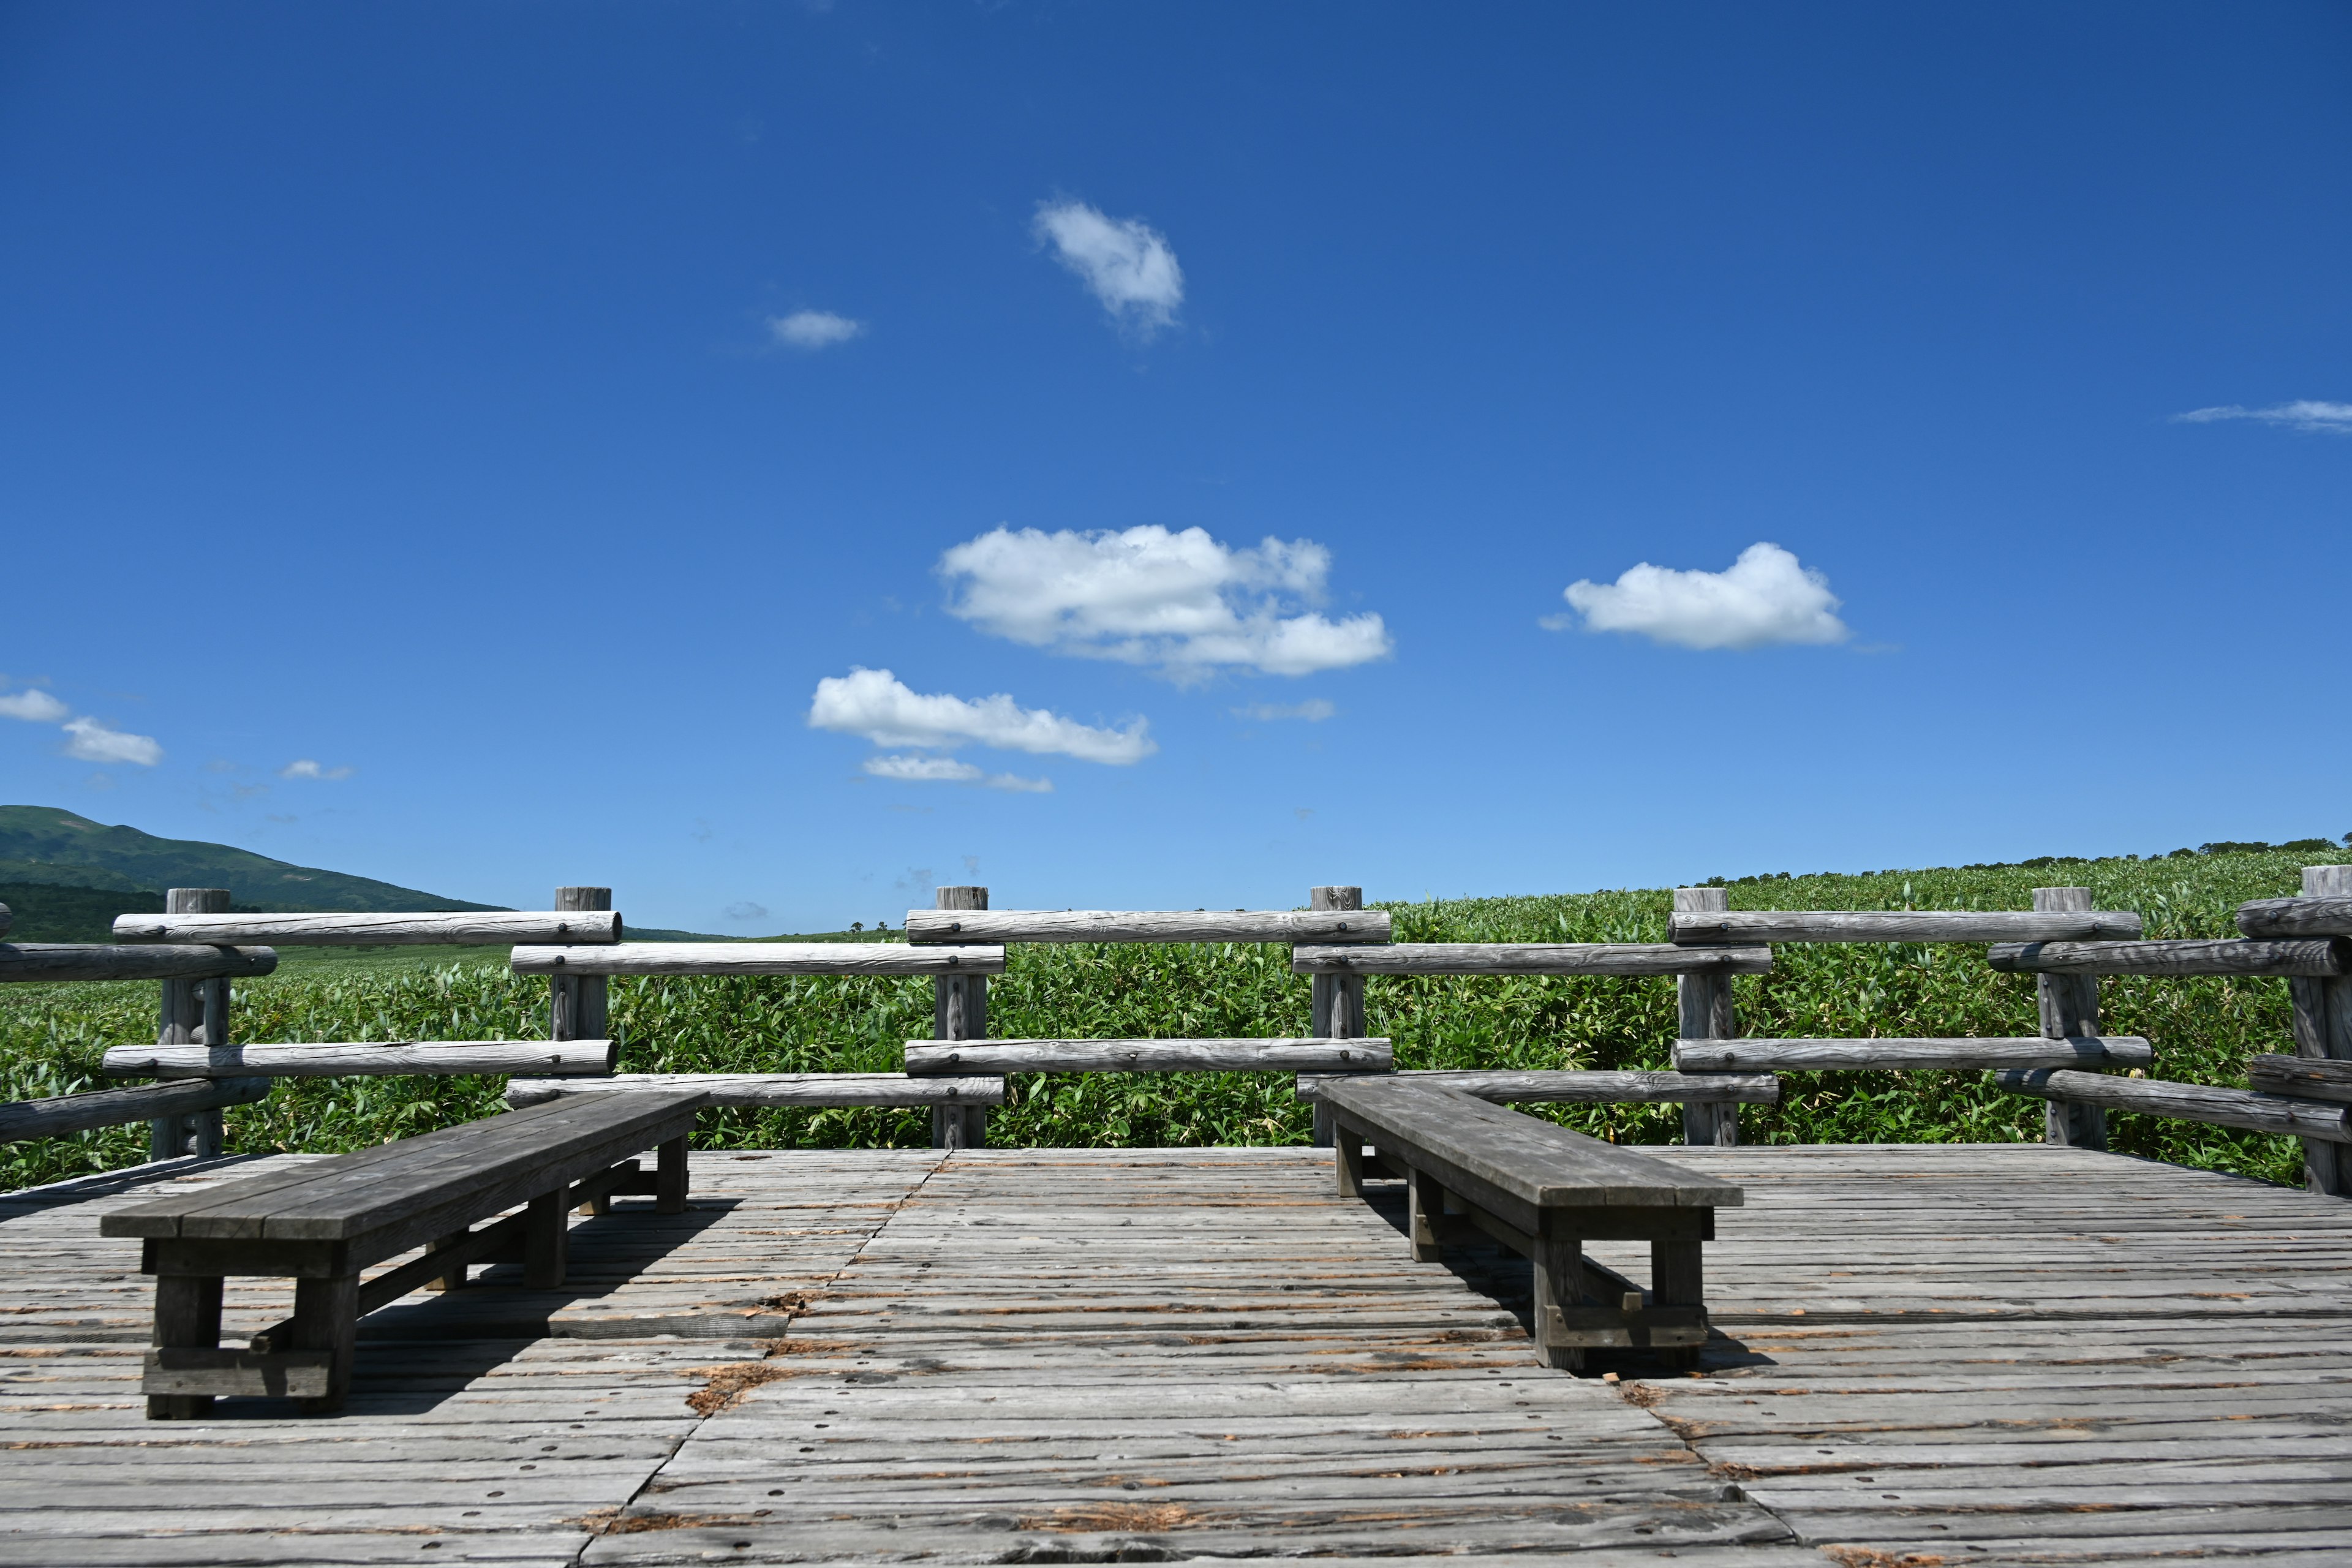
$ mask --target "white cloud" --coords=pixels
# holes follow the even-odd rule
[[[0,695],[0,716],[36,722],[57,722],[65,719],[70,710],[47,692],[34,688],[21,692]]]
[[[803,310],[786,316],[769,319],[768,327],[777,342],[796,349],[814,351],[845,342],[862,335],[866,329],[864,322],[828,311]]]
[[[989,774],[979,767],[947,757],[915,754],[886,754],[866,759],[861,767],[870,775],[903,782],[940,782],[972,784],[1020,793],[1052,793],[1053,786],[1049,778],[1032,779],[1010,773]]]
[[[1171,325],[1183,297],[1182,271],[1165,238],[1139,219],[1113,220],[1085,202],[1041,202],[1033,226],[1037,239],[1053,247],[1058,261],[1086,283],[1115,321],[1148,337],[1158,329]]]
[[[1318,722],[1333,718],[1338,711],[1334,704],[1326,700],[1315,699],[1290,705],[1261,703],[1234,708],[1230,711],[1236,717],[1260,721],[1273,721],[1293,720]]]
[[[952,587],[950,612],[996,636],[1058,653],[1162,666],[1180,679],[1202,679],[1218,667],[1238,667],[1272,674],[1303,675],[1387,658],[1393,647],[1379,614],[1365,613],[1336,621],[1303,606],[1322,600],[1331,563],[1328,550],[1310,541],[1265,539],[1255,549],[1232,549],[1196,526],[1179,532],[1149,524],[1118,532],[996,529],[944,552],[938,568]]]
[[[847,676],[820,679],[807,721],[812,727],[861,735],[880,745],[952,749],[969,742],[1035,754],[1066,754],[1081,760],[1119,765],[1134,763],[1158,750],[1140,717],[1122,730],[1091,727],[1043,710],[1022,710],[1009,695],[1000,693],[973,701],[946,694],[918,695],[888,671],[856,668]]]
[[[1563,591],[1567,603],[1582,615],[1585,630],[1636,633],[1663,643],[1699,649],[1744,649],[1774,644],[1829,644],[1843,641],[1852,634],[1833,612],[1841,606],[1822,573],[1803,567],[1795,555],[1774,543],[1759,542],[1745,550],[1725,573],[1665,569],[1643,563],[1625,571],[1612,586],[1580,580]],[[1544,626],[1564,630],[1576,624],[1571,616],[1546,617]]]
[[[724,913],[729,920],[736,921],[746,921],[765,920],[770,912],[766,907],[753,900],[745,900],[735,902],[726,907]]]
[[[2261,408],[2250,408],[2241,405],[2222,405],[2200,409],[2174,416],[2175,422],[2204,423],[2229,420],[2251,420],[2290,426],[2299,431],[2352,435],[2352,404],[2309,400],[2299,400]]]
[[[80,760],[110,763],[128,763],[143,766],[155,766],[163,756],[163,747],[152,738],[114,731],[93,719],[85,717],[73,720],[61,726],[70,738],[66,749],[67,754]]]
[[[279,776],[286,779],[340,780],[352,776],[355,770],[348,765],[327,769],[315,760],[299,759],[290,763],[279,770]]]

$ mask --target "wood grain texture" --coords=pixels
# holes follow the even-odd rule
[[[1297,970],[1310,974],[1310,1029],[1314,1035],[1325,1037],[1361,1037],[1366,1034],[1365,989],[1361,977],[1339,969],[1321,973]],[[1309,889],[1309,911],[1323,913],[1359,912],[1362,910],[1361,887],[1350,885],[1321,885]]]
[[[969,1042],[907,1041],[905,1058],[908,1073],[918,1076],[1056,1072],[1201,1071],[1388,1072],[1393,1062],[1387,1038],[1241,1037],[1204,1039],[1005,1039]]]
[[[519,945],[510,955],[514,973],[557,975],[696,974],[715,975],[751,974],[923,975],[1003,973],[1004,958],[1002,946],[916,947],[896,943],[833,942],[654,943],[627,942],[593,949]]]
[[[1396,1079],[1452,1089],[1492,1103],[1621,1103],[1702,1101],[1776,1104],[1780,1097],[1780,1079],[1769,1073],[1696,1073],[1585,1069],[1525,1070],[1412,1069],[1394,1073]],[[1320,1102],[1323,1086],[1334,1079],[1323,1075],[1301,1074],[1294,1093],[1302,1101]]]
[[[268,944],[276,946],[441,944],[612,943],[620,941],[622,917],[616,913],[466,911],[406,913],[360,912],[222,914],[126,914],[116,917],[112,930],[117,942],[131,943]]]
[[[2338,893],[2248,901],[2239,907],[2235,921],[2241,931],[2249,938],[2289,938],[2352,935],[2352,895]],[[2331,871],[2336,868],[2311,868],[2317,871]]]
[[[560,1041],[417,1041],[341,1044],[310,1043],[252,1043],[214,1047],[205,1045],[110,1047],[100,1061],[107,1075],[175,1078],[261,1076],[273,1078],[399,1075],[530,1074],[562,1076],[610,1074],[616,1061],[618,1043],[608,1038]]]
[[[102,1090],[27,1101],[0,1103],[0,1142],[58,1136],[95,1128],[187,1114],[263,1100],[271,1090],[272,1079],[258,1077],[166,1083]]]
[[[2087,975],[2167,975],[2328,976],[2352,973],[2352,941],[2321,938],[2289,940],[2195,939],[2135,942],[2000,943],[1989,948],[1988,962],[1995,971]]]
[[[1669,937],[1677,943],[1832,942],[2015,942],[2070,941],[2137,940],[2144,934],[2140,915],[2132,911],[2090,911],[2055,914],[2018,911],[1744,911],[1676,912],[1669,916]]]
[[[2352,1107],[2316,1100],[2304,1100],[2252,1091],[2147,1079],[2135,1079],[2060,1069],[2032,1069],[1999,1072],[1996,1080],[2003,1089],[2052,1100],[2074,1100],[2107,1109],[2134,1111],[2266,1132],[2322,1139],[2333,1142],[2352,1142]]]
[[[1731,975],[1717,972],[1694,971],[1679,973],[1675,979],[1679,1036],[1687,1038],[1731,1038],[1738,1034]],[[1684,1142],[1690,1146],[1736,1146],[1738,1131],[1737,1106],[1710,1101],[1685,1100],[1680,1110]],[[1718,887],[1679,887],[1672,893],[1672,914],[1710,919],[1728,911],[1728,890]]]
[[[1708,948],[1643,943],[1400,943],[1379,947],[1300,946],[1292,951],[1292,972],[1310,975],[1666,975],[1698,973],[1759,974],[1771,972],[1771,949],[1762,946]]]
[[[2136,1037],[2075,1037],[2057,1040],[2031,1037],[2009,1038],[1789,1038],[1685,1039],[1676,1041],[1672,1058],[1679,1070],[1706,1072],[1867,1069],[1905,1070],[1950,1070],[2073,1067],[2146,1067],[2153,1063],[2153,1049],[2147,1038]]]
[[[2092,975],[2045,973],[2036,975],[2035,987],[2040,1034],[2047,1040],[2100,1036],[2100,980]],[[2045,1142],[2103,1151],[2107,1145],[2104,1107],[2085,1101],[2053,1099],[2045,1107]],[[2095,896],[2087,886],[2040,887],[2032,890],[2033,910],[2039,914],[2074,916],[2090,912]]]
[[[2352,1103],[2352,1061],[2309,1058],[2298,1056],[2262,1055],[2251,1058],[2246,1073],[2251,1088],[2265,1093]]]
[[[1392,925],[1387,911],[1199,911],[1042,910],[958,911],[911,910],[907,914],[906,936],[914,944],[1040,942],[1182,943],[1264,942],[1321,944],[1386,943]]]
[[[991,1106],[1003,1103],[1006,1089],[1002,1077],[915,1077],[900,1074],[827,1073],[777,1073],[773,1074],[623,1074],[605,1079],[515,1079],[505,1096],[510,1105],[524,1106],[582,1094],[626,1093],[647,1089],[688,1088],[704,1089],[712,1107],[849,1106],[904,1107],[947,1105]]]
[[[0,982],[37,983],[138,980],[196,980],[216,976],[252,977],[274,973],[278,955],[268,947],[159,946],[43,943],[0,943]]]

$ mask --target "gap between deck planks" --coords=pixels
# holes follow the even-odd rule
[[[2352,1476],[2352,1357],[2327,1350],[2352,1323],[2352,1226],[2328,1200],[2203,1173],[2040,1146],[1658,1150],[1748,1187],[1708,1252],[1709,1296],[1726,1330],[1697,1379],[1573,1380],[1535,1366],[1520,1324],[1526,1277],[1496,1253],[1410,1264],[1387,1208],[1337,1201],[1326,1153],[1292,1149],[697,1154],[695,1223],[658,1239],[627,1212],[574,1228],[575,1258],[606,1258],[591,1289],[542,1303],[498,1289],[402,1303],[365,1347],[352,1415],[301,1422],[257,1405],[158,1442],[134,1395],[146,1283],[96,1240],[94,1214],[129,1183],[0,1199],[1,1415],[11,1462],[0,1479],[0,1552],[37,1562],[750,1561],[1316,1552],[1346,1556],[1416,1550],[1753,1564],[1826,1561],[1787,1535],[1899,1562],[2132,1561],[2155,1551],[2341,1559],[2352,1528],[2335,1501]],[[540,1321],[559,1337],[425,1339]],[[775,1300],[814,1289],[773,1356]],[[684,1401],[708,1386],[740,1399],[705,1416]],[[1641,1279],[1641,1248],[1593,1250]],[[646,1338],[661,1323],[721,1338]],[[168,1180],[222,1179],[182,1162]]]

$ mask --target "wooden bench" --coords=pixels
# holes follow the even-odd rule
[[[151,1201],[103,1216],[101,1234],[143,1240],[142,1270],[157,1277],[154,1334],[142,1384],[151,1420],[202,1416],[216,1395],[293,1396],[307,1413],[339,1409],[350,1389],[359,1317],[422,1287],[463,1285],[468,1264],[521,1261],[528,1289],[558,1289],[564,1280],[569,1212],[617,1193],[653,1192],[658,1213],[683,1212],[688,1190],[687,1137],[709,1094],[698,1089],[649,1089],[639,1093],[565,1099],[360,1152]],[[246,1351],[219,1348],[224,1279],[227,1275],[295,1278],[294,1317],[258,1334]],[[362,1283],[362,1269],[421,1246],[425,1255]],[[656,1147],[657,1171],[645,1173],[631,1156]],[[473,1231],[467,1226],[520,1205],[524,1211]]]
[[[1343,1195],[1360,1196],[1366,1171],[1365,1142],[1409,1184],[1409,1244],[1416,1260],[1433,1261],[1443,1247],[1490,1237],[1529,1258],[1534,1268],[1534,1333],[1539,1352],[1549,1364],[1574,1371],[1591,1348],[1647,1348],[1682,1365],[1693,1362],[1710,1328],[1703,1300],[1702,1244],[1714,1236],[1714,1210],[1743,1203],[1741,1188],[1593,1139],[1447,1088],[1395,1077],[1323,1079],[1318,1091],[1336,1119],[1339,1186]],[[1649,1240],[1654,1284],[1648,1292],[1582,1255],[1586,1241]]]

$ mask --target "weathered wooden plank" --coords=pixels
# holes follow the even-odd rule
[[[2043,942],[1995,944],[1988,950],[1988,963],[1995,971],[2084,975],[2162,975],[2326,976],[2352,973],[2352,943],[2338,938],[2290,940],[2177,940],[2130,942]]]
[[[1780,1079],[1769,1073],[1702,1075],[1675,1072],[1572,1069],[1513,1071],[1468,1069],[1409,1069],[1393,1074],[1399,1079],[1452,1089],[1494,1103],[1617,1103],[1706,1101],[1777,1104],[1780,1092]],[[1329,1077],[1302,1073],[1294,1088],[1297,1100],[1318,1103]]]
[[[328,1393],[331,1357],[320,1352],[259,1352],[245,1349],[166,1348],[148,1352],[141,1391],[148,1395],[321,1397]]]
[[[1004,1039],[940,1042],[910,1040],[905,1043],[906,1069],[912,1076],[995,1074],[1023,1072],[1238,1071],[1387,1072],[1392,1065],[1392,1054],[1387,1038],[1243,1037],[1196,1039]]]
[[[2142,918],[2135,911],[1792,911],[1728,910],[1720,912],[1676,911],[1669,916],[1669,935],[1676,943],[1807,942],[1832,943],[1889,942],[2021,942],[2077,941],[2138,940],[2143,934]]]
[[[2063,1070],[2035,1069],[1999,1073],[1999,1086],[2020,1093],[2262,1131],[2352,1142],[2352,1107],[2323,1100],[2296,1099],[2245,1090]]]
[[[2352,1102],[2352,1061],[2277,1055],[2260,1055],[2250,1059],[2246,1075],[2252,1089],[2271,1094],[2341,1102]]]
[[[2153,1062],[2153,1047],[2144,1037],[2107,1037],[2053,1039],[2030,1037],[2008,1038],[1794,1038],[1681,1039],[1675,1044],[1673,1058],[1678,1070],[1716,1072],[1854,1069],[1932,1070],[2116,1066],[2143,1068]]]
[[[517,973],[593,975],[652,974],[708,975],[745,974],[920,975],[1003,973],[1005,959],[1001,946],[914,946],[880,942],[796,943],[748,942],[740,943],[679,942],[625,942],[593,949],[518,945],[509,961]]]
[[[1005,1089],[1003,1077],[977,1076],[947,1077],[845,1073],[710,1074],[623,1074],[605,1079],[517,1079],[509,1084],[506,1097],[509,1105],[533,1105],[565,1096],[635,1091],[646,1089],[692,1088],[706,1091],[713,1107],[847,1106],[907,1107],[946,1105],[988,1106],[1004,1103]]]
[[[1392,921],[1384,910],[1232,911],[1016,910],[975,911],[909,910],[906,918],[906,938],[912,944],[1040,942],[1181,943],[1276,942],[1297,944],[1387,943]]]
[[[58,1136],[95,1128],[248,1103],[266,1098],[273,1086],[270,1078],[253,1077],[153,1084],[25,1101],[0,1103],[0,1142]]]
[[[121,942],[299,945],[477,944],[480,945],[614,943],[621,940],[622,918],[617,912],[555,911],[372,912],[167,914],[131,913],[116,917],[113,935]]]
[[[2316,897],[2307,892],[2305,896],[2254,900],[2241,904],[2235,919],[2239,929],[2248,938],[2295,938],[2352,935],[2352,896],[2338,892]],[[2337,868],[2310,868],[2322,873],[2341,869]],[[2315,879],[2306,875],[2306,887]]]
[[[247,977],[274,973],[278,957],[272,949],[200,946],[155,947],[51,943],[0,943],[0,982],[66,982],[137,980],[192,980],[220,976]]]
[[[562,1076],[610,1074],[617,1059],[618,1042],[610,1038],[560,1041],[415,1041],[341,1044],[293,1042],[206,1046],[128,1046],[110,1047],[101,1059],[101,1070],[111,1076],[153,1076],[163,1078],[257,1076],[275,1078],[415,1074],[449,1075],[527,1073]]]
[[[1586,975],[1658,976],[1696,973],[1760,974],[1772,970],[1771,950],[1765,946],[1701,948],[1650,943],[1399,943],[1381,947],[1298,946],[1292,952],[1292,971],[1299,974],[1412,975]]]

